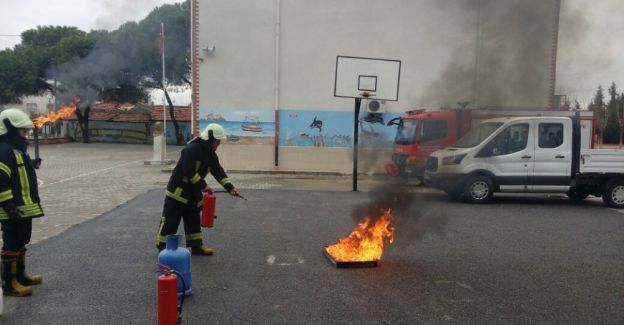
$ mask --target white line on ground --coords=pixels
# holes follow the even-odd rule
[[[113,166],[97,170],[91,172],[73,176],[68,178],[67,178],[54,182],[40,186],[41,187],[49,186],[61,183],[78,178],[95,174],[127,165],[134,164],[140,162],[142,162],[142,160],[136,160],[138,161],[133,161]]]

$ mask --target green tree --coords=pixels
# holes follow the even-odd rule
[[[607,112],[606,125],[604,129],[603,139],[604,143],[613,144],[620,143],[620,127],[619,104],[619,95],[617,91],[617,87],[613,81],[608,90],[609,96],[609,101],[607,105]]]
[[[22,32],[22,43],[11,49],[0,51],[0,103],[17,102],[23,95],[37,95],[49,90],[55,92],[53,84],[49,83],[46,73],[50,67],[73,58],[80,58],[86,56],[91,50],[96,40],[93,36],[79,30],[74,27],[47,26],[34,29]]]
[[[184,137],[181,133],[176,119],[173,105],[166,87],[168,85],[191,85],[190,76],[191,72],[190,59],[190,17],[190,1],[183,3],[160,7],[151,12],[139,25],[139,29],[142,31],[144,43],[143,49],[147,51],[143,57],[146,67],[144,76],[147,82],[144,87],[160,88],[164,91],[169,107],[170,120],[173,122],[176,139],[176,143],[181,146],[184,142]],[[156,56],[152,53],[160,53],[160,47],[158,42],[155,50],[153,46],[156,35],[160,36],[161,24],[164,24],[164,43],[166,80],[162,80],[162,55]]]
[[[164,5],[155,9],[144,19],[138,23],[132,22],[126,23],[116,30],[101,36],[91,52],[84,58],[67,62],[54,68],[51,73],[55,80],[59,80],[66,100],[78,94],[83,102],[91,103],[96,100],[127,102],[145,102],[149,97],[149,92],[155,88],[165,89],[162,78],[162,62],[159,47],[159,39],[162,21],[165,25],[166,80],[169,85],[190,84],[189,48],[190,44],[190,4],[187,2],[182,4]],[[173,123],[178,143],[182,144],[183,140],[168,93],[166,93],[170,109],[170,119]]]
[[[588,109],[592,111],[595,117],[597,122],[596,131],[603,141],[604,143],[604,129],[606,125],[606,118],[605,113],[606,113],[604,101],[604,90],[600,84],[597,89],[593,99],[591,103],[589,104]]]
[[[619,120],[620,130],[620,142],[619,142],[621,145],[624,138],[624,93],[621,93],[618,99],[618,108],[617,108]]]
[[[147,100],[152,89],[161,88],[166,90],[162,75],[162,64],[159,49],[159,36],[161,29],[161,23],[165,23],[166,85],[190,85],[190,2],[156,7],[141,23],[129,22],[110,32],[104,31],[93,31],[86,33],[74,27],[60,26],[45,26],[24,32],[22,36],[23,42],[12,50],[0,51],[0,103],[14,102],[25,95],[39,94],[47,90],[53,91],[61,103],[70,103],[75,97],[80,98],[77,115],[84,135],[84,141],[88,143],[88,117],[91,104],[97,100],[128,102],[141,102]],[[170,113],[178,138],[182,138],[170,100]]]

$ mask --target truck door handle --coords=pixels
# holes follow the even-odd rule
[[[520,158],[525,159],[533,158],[529,155],[525,155]]]
[[[560,159],[562,159],[566,157],[562,155],[558,155],[556,156],[555,157],[555,158]]]

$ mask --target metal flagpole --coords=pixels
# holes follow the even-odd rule
[[[162,163],[166,162],[166,157],[167,135],[167,129],[166,108],[165,83],[166,85],[165,76],[165,40],[164,27],[164,23],[161,23],[161,35],[162,39],[161,44],[162,48],[161,52],[162,60],[162,76],[163,98],[163,133],[164,141],[163,148]]]

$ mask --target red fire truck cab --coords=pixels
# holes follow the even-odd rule
[[[423,175],[428,156],[433,152],[446,147],[456,142],[458,138],[470,129],[471,124],[470,111],[466,110],[427,111],[422,109],[408,111],[405,115],[390,121],[389,125],[394,124],[398,126],[393,148],[392,162],[385,166],[386,172],[393,176],[414,176],[420,179]]]

